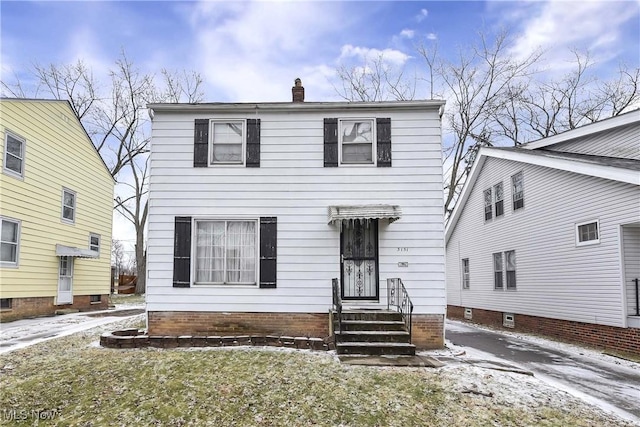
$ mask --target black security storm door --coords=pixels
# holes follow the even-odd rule
[[[378,220],[355,220],[345,222],[341,228],[341,260],[342,282],[342,298],[346,300],[378,300],[379,296],[378,263]]]

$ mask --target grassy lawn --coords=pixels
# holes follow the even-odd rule
[[[145,295],[127,294],[112,294],[110,297],[110,301],[118,307],[119,306],[137,304],[141,304],[145,302]]]
[[[542,388],[535,378],[517,374],[483,370],[465,365],[438,369],[356,367],[339,364],[332,354],[285,350],[230,348],[211,350],[166,350],[152,349],[118,350],[99,348],[96,344],[100,332],[107,328],[97,328],[84,333],[46,342],[1,356],[0,361],[0,422],[7,423],[7,411],[27,411],[30,417],[21,424],[35,424],[31,411],[55,411],[53,420],[40,420],[38,425],[68,425],[91,426],[115,425],[210,426],[464,426],[623,426],[627,424],[555,390]],[[462,392],[470,388],[493,391],[492,397]],[[534,391],[520,395],[514,396],[518,389],[534,386]],[[124,322],[116,326],[109,324],[109,330],[124,326]]]

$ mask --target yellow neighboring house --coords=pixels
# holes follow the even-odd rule
[[[110,290],[110,262],[114,182],[105,164],[67,101],[1,98],[0,103],[0,151],[2,155],[0,167],[0,217],[1,221],[0,260],[0,320],[4,321],[33,316],[52,314],[58,309],[71,308],[86,310],[107,307]]]

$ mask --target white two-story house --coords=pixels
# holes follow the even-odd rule
[[[293,89],[293,102],[252,103],[150,104],[153,120],[150,167],[147,306],[149,335],[198,335],[281,334],[295,336],[326,337],[330,332],[329,312],[332,306],[332,278],[340,280],[344,307],[387,308],[387,278],[401,278],[413,304],[413,343],[422,348],[442,346],[445,311],[445,263],[442,180],[440,101],[374,102],[304,102],[304,88],[298,83]]]

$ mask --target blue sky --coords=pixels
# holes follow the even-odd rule
[[[69,63],[81,58],[94,69],[97,77],[103,77],[123,49],[141,70],[156,73],[162,68],[196,70],[204,76],[205,101],[240,102],[263,101],[289,101],[294,78],[302,77],[308,101],[339,100],[332,85],[336,66],[341,63],[358,63],[365,55],[374,56],[381,52],[392,63],[405,66],[410,72],[424,70],[424,64],[415,51],[415,45],[422,40],[436,40],[443,56],[454,55],[458,48],[474,42],[479,31],[491,33],[506,27],[512,36],[511,47],[513,55],[524,55],[539,47],[547,49],[546,62],[540,66],[550,73],[566,71],[571,48],[589,49],[600,73],[605,77],[621,60],[636,68],[640,62],[640,1],[623,2],[551,1],[508,2],[504,1],[444,2],[230,2],[145,2],[1,2],[1,52],[3,81],[11,81],[14,74],[28,84],[28,71],[32,64]]]
[[[623,61],[633,68],[640,65],[640,1],[612,2],[529,1],[525,2],[490,1],[402,2],[284,2],[142,1],[120,2],[16,2],[3,0],[0,5],[1,65],[2,81],[12,83],[16,75],[28,89],[32,65],[67,64],[80,59],[93,69],[95,77],[103,81],[123,49],[141,71],[159,74],[161,69],[198,71],[204,79],[204,100],[210,102],[266,102],[291,100],[291,88],[296,77],[302,78],[308,101],[341,100],[334,89],[336,68],[341,63],[358,65],[365,56],[376,57],[381,53],[393,65],[406,67],[406,76],[425,71],[424,61],[416,54],[415,46],[422,41],[438,43],[438,50],[444,57],[453,57],[458,49],[476,42],[479,31],[491,34],[505,27],[510,33],[510,53],[524,57],[539,47],[546,50],[545,60],[538,67],[553,77],[568,71],[571,48],[589,49],[599,75],[605,79]],[[131,247],[134,230],[116,214],[113,234]],[[416,97],[427,98],[427,90],[423,87]]]

